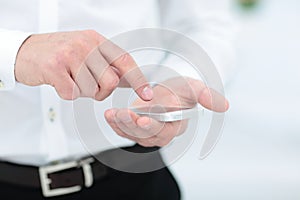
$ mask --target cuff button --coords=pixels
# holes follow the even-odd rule
[[[0,89],[3,89],[4,88],[4,84],[0,79]]]

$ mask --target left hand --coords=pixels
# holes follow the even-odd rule
[[[133,106],[148,106],[159,105],[165,107],[192,108],[198,103],[210,110],[218,112],[224,112],[228,110],[229,106],[228,101],[221,95],[212,89],[205,86],[203,82],[191,78],[183,77],[176,77],[165,81],[153,88],[154,94],[153,100],[146,102],[138,98],[133,104]],[[158,146],[162,147],[166,145],[175,137],[183,133],[188,125],[188,120],[177,121],[173,122],[160,122],[145,116],[139,116],[130,110],[128,109],[113,109],[106,110],[105,114],[105,118],[114,131],[120,136],[132,140],[145,147]]]

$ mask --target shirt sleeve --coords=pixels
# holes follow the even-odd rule
[[[29,37],[31,33],[24,32],[18,31],[12,31],[0,29],[0,92],[3,91],[11,90],[14,88],[15,84],[15,76],[14,69],[16,57],[19,49],[23,42]]]
[[[230,14],[230,0],[183,0],[165,0],[163,1],[159,1],[160,23],[163,28],[174,30],[185,35],[199,44],[212,60],[218,71],[223,82],[227,82],[235,67],[234,63],[235,61],[234,43],[235,33],[237,32],[235,24]],[[173,56],[166,56],[165,62],[169,65],[185,65]]]

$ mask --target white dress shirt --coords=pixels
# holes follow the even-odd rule
[[[14,74],[14,63],[19,48],[25,39],[31,34],[48,32],[93,29],[108,38],[123,32],[145,27],[163,27],[183,33],[197,42],[206,50],[217,66],[224,81],[232,68],[233,55],[232,46],[232,36],[231,23],[227,20],[228,2],[224,0],[131,0],[122,1],[118,0],[107,1],[103,0],[29,0],[23,1],[11,0],[0,3],[0,159],[13,162],[39,166],[54,161],[64,159],[73,159],[86,155],[87,153],[76,133],[76,127],[73,115],[72,102],[61,100],[50,86],[29,87],[16,82]],[[115,146],[132,143],[129,141],[118,137],[103,120],[103,112],[110,107],[109,100],[101,102],[96,102],[99,117],[103,121],[99,124]],[[165,61],[169,65],[173,65],[180,73],[186,71],[181,61],[173,57]],[[139,64],[154,63],[161,55],[151,51],[151,62],[142,59],[143,55],[134,55]],[[98,151],[114,147],[103,144],[99,140]]]

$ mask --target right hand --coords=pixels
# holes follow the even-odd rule
[[[98,100],[102,100],[109,96],[118,85],[121,77],[124,76],[127,82],[143,100],[152,100],[153,92],[146,79],[131,56],[119,47],[111,42],[101,35],[94,31],[90,30],[85,31],[60,32],[45,34],[36,34],[32,35],[24,42],[20,48],[16,59],[15,70],[15,76],[17,81],[26,85],[35,86],[46,84],[52,85],[56,90],[59,96],[66,100],[72,100],[81,97],[90,97]]]

